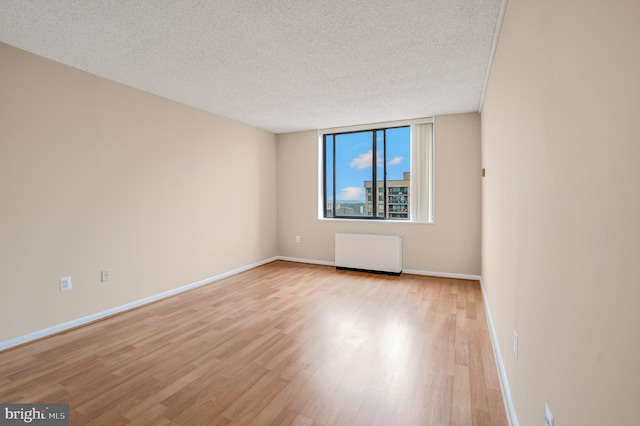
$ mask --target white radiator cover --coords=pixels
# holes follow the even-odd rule
[[[402,235],[373,234],[353,233],[335,233],[335,266],[339,269],[351,269],[398,274],[402,273]]]

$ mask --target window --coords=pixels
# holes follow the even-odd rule
[[[406,187],[390,187],[389,190],[389,194],[407,194],[408,192],[408,188]]]
[[[424,119],[377,125],[325,130],[320,132],[320,206],[327,206],[319,211],[319,218],[346,219],[400,220],[422,222],[433,222],[432,188],[433,162],[433,126],[431,120]],[[374,191],[378,193],[377,203],[372,203]]]

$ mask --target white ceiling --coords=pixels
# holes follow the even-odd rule
[[[406,119],[479,110],[501,11],[501,0],[101,0],[0,0],[0,41],[111,80],[277,133]]]

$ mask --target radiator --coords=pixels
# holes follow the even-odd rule
[[[394,274],[399,275],[402,271],[402,235],[396,235],[364,234],[357,233],[335,233],[335,265],[337,269],[349,269]]]

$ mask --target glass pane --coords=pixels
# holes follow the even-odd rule
[[[370,211],[366,202],[366,195],[371,196],[372,192],[367,190],[367,181],[369,183],[368,187],[371,188],[372,174],[372,145],[373,131],[360,132],[335,135],[336,145],[336,162],[335,166],[336,174],[336,216],[358,217],[367,216]]]
[[[386,134],[386,150],[387,154],[386,158],[387,172],[387,210],[394,213],[388,217],[395,219],[409,219],[410,163],[411,143],[410,126],[397,128],[387,129]]]
[[[325,179],[324,189],[326,198],[324,207],[325,217],[333,217],[333,202],[334,204],[333,190],[333,135],[327,135],[325,138],[325,162],[326,166],[324,175]]]
[[[378,130],[376,133],[376,153],[377,151],[376,168],[377,193],[382,194],[384,200],[385,188],[385,183],[384,185],[385,177],[385,130]],[[378,204],[377,217],[386,217],[386,211],[385,204]]]

